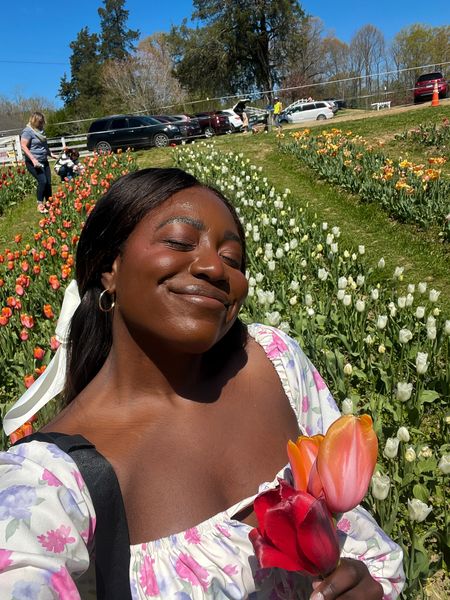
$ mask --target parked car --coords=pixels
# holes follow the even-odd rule
[[[242,128],[243,122],[241,118],[238,113],[237,113],[232,109],[224,109],[216,112],[220,114],[224,115],[228,117],[231,125],[232,127],[232,131],[235,132],[240,131]]]
[[[154,146],[159,147],[167,146],[172,142],[178,143],[182,140],[183,136],[179,127],[170,123],[165,123],[149,116],[121,115],[114,115],[93,121],[87,135],[87,146],[89,151],[107,152],[121,148],[133,147],[133,148]]]
[[[342,109],[347,107],[346,101],[343,99],[330,98],[326,98],[325,101],[333,102],[337,107],[338,109]]]
[[[198,120],[201,129],[204,136],[208,138],[216,135],[230,133],[233,129],[228,116],[216,111],[212,111],[208,112],[196,113],[195,116]]]
[[[163,122],[171,123],[179,127],[182,134],[187,140],[201,137],[203,133],[199,123],[198,119],[185,114],[181,114],[177,115],[152,115],[152,117],[157,119]]]
[[[434,72],[420,75],[415,84],[414,91],[414,102],[417,102],[432,95],[434,90],[434,85],[437,81],[439,96],[441,98],[446,98],[448,93],[449,86],[447,81],[441,72]]]
[[[337,104],[334,100],[324,100],[325,104],[327,104],[334,114],[335,114],[338,112],[339,108]]]
[[[280,122],[283,123],[297,123],[310,120],[323,120],[332,118],[335,114],[324,101],[299,103],[292,107],[292,108],[281,113]]]

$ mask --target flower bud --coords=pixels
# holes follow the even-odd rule
[[[378,300],[379,298],[379,290],[376,288],[375,288],[371,290],[371,298],[374,300]]]
[[[416,369],[418,374],[425,374],[428,368],[428,353],[426,353],[418,352],[416,358]]]
[[[381,330],[385,328],[387,323],[387,319],[388,319],[387,315],[379,315],[377,319],[377,323],[376,324],[377,328]]]
[[[416,310],[415,315],[417,319],[421,319],[424,317],[425,313],[425,307],[423,306],[417,306]]]
[[[345,398],[342,403],[341,408],[341,410],[344,415],[353,414],[353,403],[351,399],[349,398]]]
[[[355,309],[356,307],[357,312],[363,312],[365,309],[365,304],[364,300],[358,299],[355,304]]]
[[[385,261],[383,257],[378,261],[378,268],[380,269],[384,269],[385,265]]]
[[[403,442],[407,442],[410,440],[410,436],[409,432],[407,428],[403,426],[402,426],[398,429],[396,437],[399,441]]]
[[[404,328],[399,331],[399,340],[401,344],[405,344],[409,342],[412,338],[413,337],[412,332],[408,329]]]
[[[411,446],[407,448],[405,452],[405,460],[410,463],[415,461],[416,459],[416,453],[413,447]]]
[[[373,497],[379,500],[385,500],[389,493],[390,485],[390,480],[388,476],[384,475],[378,471],[372,476],[371,483],[371,489]]]
[[[439,462],[438,467],[441,471],[442,473],[446,475],[450,473],[450,454],[443,454]]]
[[[345,375],[351,375],[353,370],[352,367],[353,366],[349,363],[346,363],[343,369]]]
[[[383,455],[387,458],[393,459],[397,456],[399,444],[399,440],[396,438],[387,438],[385,447],[383,451]]]
[[[441,292],[434,289],[431,289],[429,293],[429,301],[432,302],[437,302]]]
[[[426,292],[427,288],[427,283],[425,282],[420,282],[418,285],[418,289],[419,293],[424,294]]]

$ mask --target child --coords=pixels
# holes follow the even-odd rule
[[[64,148],[61,155],[55,164],[54,169],[61,179],[62,182],[65,179],[71,179],[79,174],[84,168],[83,166],[78,164],[79,155],[78,151],[74,149]]]

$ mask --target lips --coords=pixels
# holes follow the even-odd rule
[[[229,307],[231,303],[227,294],[220,289],[210,286],[204,286],[196,284],[192,284],[182,287],[170,287],[169,291],[178,295],[213,299],[221,303],[227,308]]]

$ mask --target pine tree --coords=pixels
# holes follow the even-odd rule
[[[121,60],[127,57],[134,48],[134,43],[139,37],[139,31],[128,29],[126,25],[129,13],[129,11],[124,9],[125,0],[103,0],[104,8],[97,9],[101,20],[101,31],[100,56],[105,61],[110,59],[117,60]]]

